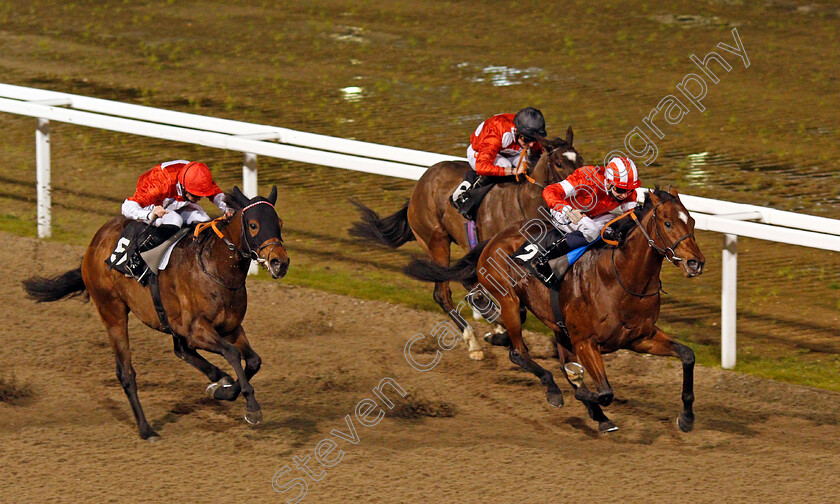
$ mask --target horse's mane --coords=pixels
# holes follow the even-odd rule
[[[613,224],[612,227],[618,231],[623,241],[636,226],[632,219],[626,218]],[[635,207],[634,212],[639,221],[649,212],[651,211],[654,206],[649,195],[645,195],[644,202]],[[678,199],[667,191],[663,190],[657,185],[653,188],[649,189],[649,193],[655,194],[661,201],[675,201]]]

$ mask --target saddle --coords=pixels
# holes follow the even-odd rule
[[[568,270],[587,250],[600,241],[599,239],[580,247],[575,248],[563,255],[549,260],[548,264],[552,273],[551,277],[546,278],[536,272],[533,263],[541,254],[542,250],[549,251],[554,243],[564,238],[565,233],[550,225],[548,232],[536,243],[528,241],[524,242],[511,256],[514,261],[523,266],[535,277],[552,290],[556,290],[565,274]]]
[[[468,220],[475,220],[480,204],[484,198],[495,185],[507,182],[516,182],[516,176],[477,176],[474,171],[468,171],[463,180],[471,182],[471,187],[464,192],[458,202],[453,201],[450,196],[450,202],[456,210]]]
[[[157,275],[168,261],[171,250],[178,241],[190,232],[189,228],[174,229],[174,226],[163,226],[156,228],[137,221],[130,221],[123,231],[110,257],[105,261],[109,269],[114,269],[127,276],[135,278],[143,286],[147,285],[151,275]]]

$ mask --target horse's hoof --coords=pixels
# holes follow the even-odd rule
[[[246,411],[244,417],[247,423],[252,425],[256,425],[260,424],[263,420],[263,416],[261,410],[251,411]]]
[[[564,369],[568,378],[570,382],[578,387],[582,386],[585,372],[583,366],[576,362],[569,362],[564,364]]]
[[[599,432],[603,434],[616,431],[619,429],[612,421],[608,420],[599,423]]]
[[[145,440],[153,443],[160,440],[159,434],[150,427],[145,430],[141,429],[140,437]]]
[[[693,430],[694,423],[694,419],[690,417],[683,412],[681,412],[677,419],[677,425],[679,429],[683,432],[689,432]]]
[[[501,333],[489,332],[484,336],[484,340],[494,346],[510,347],[510,339],[506,331]]]
[[[231,378],[224,376],[219,381],[212,383],[208,385],[205,392],[208,397],[212,399],[216,399],[215,394],[216,390],[222,387],[231,387],[233,383]]]
[[[469,356],[471,360],[481,361],[485,359],[485,356],[483,350],[475,350],[469,352]]]
[[[564,406],[564,401],[563,397],[562,392],[546,392],[546,398],[548,402],[551,406],[559,408]]]

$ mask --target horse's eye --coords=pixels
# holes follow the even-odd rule
[[[664,224],[666,228],[671,228],[671,226],[672,226],[670,221],[666,221]]]
[[[252,230],[256,230],[257,228],[257,224],[255,223],[250,223],[249,225]]]

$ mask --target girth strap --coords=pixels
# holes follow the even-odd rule
[[[148,282],[154,306],[160,322],[163,331],[170,333],[174,337],[176,335],[169,324],[169,320],[162,303],[159,286],[158,275],[150,273]]]
[[[550,288],[550,303],[552,311],[554,316],[555,322],[560,328],[562,333],[567,331],[559,302],[559,293],[558,289]]]

